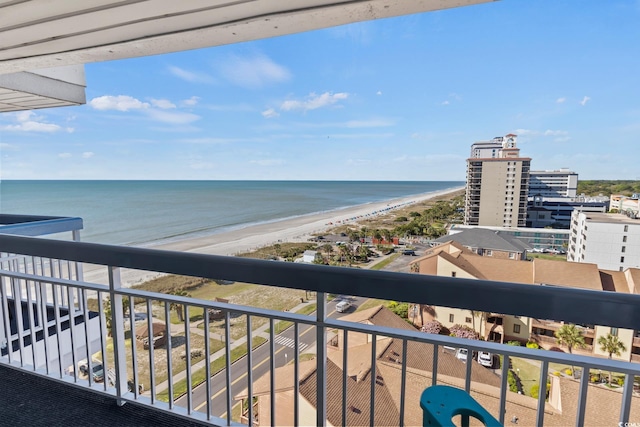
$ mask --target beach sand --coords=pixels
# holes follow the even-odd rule
[[[458,191],[464,188],[459,187],[446,190],[358,205],[342,209],[307,215],[268,223],[258,224],[226,232],[209,235],[151,246],[152,249],[230,256],[280,242],[306,242],[312,235],[322,233],[335,226],[346,224],[358,224],[358,220],[367,219],[377,215],[383,215],[389,211]],[[121,275],[123,286],[130,286],[157,277],[160,273],[123,269]],[[84,274],[85,280],[97,283],[106,283],[106,269],[93,266],[86,266]]]

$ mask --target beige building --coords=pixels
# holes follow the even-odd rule
[[[342,340],[334,340],[327,350],[327,426],[343,425],[342,410],[343,352],[347,350],[347,426],[371,426],[369,417],[371,400],[371,335],[349,332],[348,349],[344,348]],[[398,425],[401,400],[403,346],[401,340],[379,337],[376,345],[375,380],[375,425]],[[422,425],[422,412],[419,402],[422,391],[432,385],[433,365],[433,346],[408,340],[406,356],[406,378],[404,406],[404,425]],[[575,425],[580,382],[564,376],[549,375],[550,395],[545,407],[544,424],[548,426]],[[585,426],[616,425],[621,393],[590,384],[588,391],[589,401],[585,415]],[[471,372],[470,395],[497,418],[500,408],[500,377],[491,370],[483,367],[474,361]],[[291,363],[275,370],[275,425],[294,425],[295,386],[294,381],[294,365]],[[316,359],[299,363],[299,425],[316,425],[315,395],[316,391]],[[512,421],[516,417],[518,425],[536,425],[538,399],[507,391],[505,409],[505,419],[509,425],[514,425]],[[383,306],[378,306],[342,317],[340,320],[399,329],[414,330],[409,324]],[[441,350],[438,354],[437,376],[438,384],[464,389],[465,364],[450,353]],[[253,383],[255,426],[268,426],[271,422],[271,374],[268,372]],[[634,396],[631,405],[630,420],[640,416],[640,398]],[[245,390],[234,397],[243,404],[249,397]],[[241,422],[249,422],[245,416]]]
[[[465,225],[493,226],[506,227],[524,227],[526,223],[526,214],[529,182],[530,158],[521,158],[517,146],[517,135],[509,134],[503,137],[498,137],[489,142],[477,142],[472,145],[470,157],[467,161],[467,177],[465,207]]]
[[[431,249],[424,256],[412,262],[412,271],[423,274],[539,285],[550,285],[628,293],[640,293],[640,270],[634,268],[628,269],[623,272],[599,269],[595,264],[581,263],[568,263],[537,258],[532,261],[520,261],[492,258],[479,256],[460,244],[453,241]],[[516,340],[522,342],[533,340],[545,348],[558,347],[553,333],[562,326],[561,322],[495,313],[475,312],[464,309],[436,306],[422,304],[415,309],[411,318],[417,326],[435,319],[448,329],[455,324],[470,326],[484,339],[497,342]],[[612,356],[623,361],[640,360],[640,334],[636,331],[593,325],[578,325],[582,327],[587,347],[581,351],[607,357],[597,343],[598,338],[610,333],[619,337],[625,345],[626,349],[619,357]]]

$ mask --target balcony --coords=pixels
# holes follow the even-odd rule
[[[487,312],[559,319],[567,322],[604,325],[640,330],[640,296],[545,286],[537,286],[245,259],[114,246],[0,234],[0,281],[3,333],[12,346],[0,358],[1,369],[10,368],[31,376],[34,385],[49,382],[62,389],[90,393],[161,416],[170,416],[216,425],[231,425],[241,420],[261,425],[327,425],[414,425],[422,420],[418,402],[420,391],[431,384],[448,384],[467,390],[503,423],[517,415],[522,424],[597,424],[602,416],[592,402],[608,392],[616,412],[608,415],[613,422],[637,419],[640,414],[640,399],[633,394],[634,377],[640,374],[640,365],[602,358],[537,350],[420,332],[398,318],[382,326],[370,322],[339,320],[330,316],[333,305],[325,299],[330,294],[424,303]],[[120,276],[131,269],[265,285],[317,293],[317,311],[310,315],[124,288]],[[527,359],[538,367],[535,379],[541,386],[538,399],[510,392],[506,380],[512,362]],[[450,347],[503,355],[503,364],[494,371],[483,368],[471,356],[463,363],[450,354]],[[589,384],[589,371],[619,372],[626,381],[616,393]],[[132,336],[141,328],[153,336],[158,322],[168,331],[164,346],[138,346]],[[80,319],[97,319],[98,327],[90,327],[89,322],[69,322],[69,358],[53,357],[63,341],[64,321],[69,312]],[[104,366],[105,380],[98,382],[74,369],[83,360]],[[579,367],[584,373],[580,381],[548,375],[554,364]],[[148,316],[132,325],[124,315],[123,302]],[[49,340],[38,340],[37,326],[45,322],[52,333]],[[187,362],[168,362],[175,347],[183,348]],[[189,313],[202,313],[202,330],[197,335]],[[218,332],[212,332],[213,312],[223,314]],[[81,273],[90,264],[93,276],[104,280],[86,281]],[[174,307],[180,307],[186,321],[172,322]],[[302,349],[315,348],[312,361],[301,358]],[[240,321],[245,332],[236,337],[233,326]],[[549,402],[544,401],[548,378],[552,387]],[[569,400],[561,390],[575,391],[576,400]],[[196,372],[202,374],[202,384],[195,385]],[[17,328],[11,328],[10,316],[18,320]],[[238,350],[246,354],[232,363]],[[553,406],[562,397],[562,411]],[[281,331],[280,322],[291,326]]]

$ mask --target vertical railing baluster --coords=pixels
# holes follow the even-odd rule
[[[124,331],[123,296],[115,291],[120,290],[121,286],[120,267],[108,267],[109,277],[109,289],[111,302],[112,324],[112,328],[113,334],[112,338],[114,349],[114,363],[115,367],[117,404],[121,406],[126,403],[122,398],[127,391],[127,375],[125,335]],[[103,367],[106,379],[108,367],[103,359]],[[105,379],[105,389],[108,383]]]
[[[582,369],[580,385],[580,390],[578,398],[578,402],[576,418],[576,426],[579,427],[584,426],[587,397],[588,386],[590,377],[590,372],[589,368],[585,366]]]
[[[24,367],[25,363],[24,358],[25,358],[24,353],[25,350],[23,341],[24,337],[23,310],[22,309],[22,294],[19,283],[21,281],[18,279],[12,278],[10,279],[12,286],[12,293],[14,298],[16,329],[18,339],[20,360],[20,366]],[[18,267],[14,262],[14,269]]]
[[[9,285],[10,281],[8,277],[0,276],[0,290],[2,301],[3,329],[5,334],[7,355],[8,362],[11,363],[13,360],[13,340],[9,315],[8,301],[6,285]]]
[[[316,365],[316,374],[317,378],[316,383],[316,422],[317,426],[325,426],[327,417],[326,398],[327,394],[326,361],[326,353],[327,333],[325,325],[326,317],[326,294],[323,292],[317,292],[316,329],[316,346],[317,350]]]
[[[343,344],[342,348],[343,352],[343,364],[342,387],[342,425],[345,426],[347,425],[347,394],[348,396],[347,387],[347,375],[348,365],[347,367],[348,359],[348,330],[344,328],[343,333]]]
[[[232,405],[231,384],[231,351],[230,344],[231,346],[230,327],[230,312],[227,310],[224,311],[225,317],[225,361],[226,367],[225,371],[226,375],[226,382],[227,424],[231,426],[231,417],[232,413],[231,409]],[[242,413],[242,407],[241,410]]]
[[[129,296],[129,319],[130,331],[131,343],[132,365],[132,378],[133,390],[130,390],[133,392],[136,399],[139,397],[140,391],[138,370],[137,349],[137,343],[135,329],[135,298]],[[129,384],[129,380],[127,377],[127,384]]]
[[[36,370],[38,367],[37,359],[36,355],[38,346],[36,331],[36,317],[33,308],[34,303],[31,288],[33,282],[26,280],[24,282],[26,286],[26,293],[27,309],[29,326],[31,343],[31,350],[32,356],[33,370]],[[25,270],[26,268],[26,257],[25,259]]]
[[[203,307],[204,328],[204,332],[205,372],[206,377],[205,381],[206,397],[206,412],[207,420],[210,420],[211,416],[211,379],[210,356],[210,340],[209,307]]]
[[[634,375],[627,373],[625,375],[624,386],[622,396],[621,408],[620,412],[619,425],[625,425],[629,423],[630,415],[631,404],[633,392],[634,382]]]
[[[547,381],[548,371],[548,361],[543,360],[540,372],[539,383],[539,391],[537,412],[536,425],[540,426],[544,425],[544,413],[546,398]]]
[[[433,386],[437,385],[438,362],[439,345],[437,344],[433,344],[433,352],[432,373],[432,378],[431,385]]]
[[[172,350],[171,325],[170,316],[170,303],[164,300],[166,345],[167,363],[167,372],[168,394],[169,409],[173,409],[174,405],[174,394],[173,373],[171,352]],[[149,348],[155,347],[154,342],[154,333],[152,325],[150,325],[151,331],[149,335]]]
[[[76,339],[75,322],[75,314],[74,305],[72,302],[72,291],[73,291],[71,286],[65,286],[68,300],[69,329],[71,348],[70,347],[72,364],[74,367],[74,372],[77,365],[76,343],[75,340]],[[105,385],[106,383],[106,367],[104,371]],[[89,354],[87,360],[90,360]]]
[[[253,374],[252,351],[252,329],[251,325],[252,323],[250,314],[246,314],[247,318],[247,371],[248,405],[248,425],[251,427],[253,426]],[[227,359],[226,364],[227,371],[231,369],[230,359]],[[231,397],[231,392],[229,389],[227,393],[229,400]],[[231,416],[228,414],[228,418]]]
[[[189,305],[185,304],[184,307],[185,342],[186,358],[186,369],[187,391],[187,410],[190,415],[192,412],[192,392],[191,363],[191,354],[190,331],[190,324]]]
[[[274,332],[275,324],[274,320],[271,316],[269,319],[269,333],[270,367],[270,410],[271,412],[270,417],[272,426],[276,426],[275,417],[275,393],[276,389],[275,374],[276,363],[275,362],[275,330]]]
[[[58,294],[57,285],[52,283],[52,288],[53,306],[56,334],[55,332],[57,348],[58,366],[61,379],[63,375],[62,358],[62,352],[60,338],[61,334],[60,311],[60,303],[58,300]],[[74,375],[74,381],[77,381],[77,373],[78,367],[74,365],[73,369]]]
[[[300,380],[299,363],[300,344],[299,341],[299,323],[295,321],[294,326],[294,350],[295,354],[294,369],[294,426],[299,426],[299,384]]]
[[[405,400],[406,392],[407,361],[407,356],[408,341],[403,338],[402,353],[401,381],[401,385],[400,408],[400,415],[399,426],[402,427],[404,426]]]
[[[370,396],[370,425],[373,426],[375,425],[375,387],[377,382],[377,378],[376,361],[377,361],[376,354],[377,334],[371,334],[372,343],[371,356],[371,366],[370,375],[371,379]]]
[[[92,350],[90,346],[90,334],[89,321],[90,323],[89,313],[86,302],[87,300],[86,294],[86,290],[80,288],[81,294],[82,315],[84,320],[83,325],[84,323],[85,346],[87,361],[91,358],[92,354]],[[109,380],[107,371],[104,371],[104,380],[106,384]],[[104,370],[104,364],[103,367]]]
[[[44,356],[45,360],[44,362],[47,375],[51,374],[50,373],[50,367],[49,362],[50,356],[50,352],[48,347],[49,343],[49,327],[48,323],[47,302],[47,294],[46,289],[47,285],[46,283],[38,282],[38,288],[40,292],[39,305],[40,306],[39,311],[41,312],[41,316],[40,320],[42,325],[43,331],[43,336]]]
[[[108,356],[107,351],[107,337],[109,333],[108,329],[108,324],[105,313],[104,308],[104,296],[102,292],[98,291],[97,294],[98,303],[99,321],[100,326],[101,352],[101,359],[103,363],[103,370],[108,368],[107,364],[106,364]],[[74,371],[77,369],[74,367]]]
[[[153,317],[152,302],[151,298],[146,300],[147,310],[147,326],[148,352],[149,358],[150,386],[151,402],[153,405],[156,401],[155,374],[155,369],[154,348],[152,340],[153,334]],[[170,378],[168,378],[168,384],[171,395],[171,385]],[[164,332],[168,335],[168,331]]]
[[[465,375],[465,391],[470,394],[471,383],[472,365],[473,355],[473,351],[467,348],[466,370]]]
[[[503,357],[501,372],[501,382],[500,391],[499,414],[499,420],[502,425],[504,425],[505,421],[506,399],[507,395],[507,381],[510,365],[510,356],[506,354]]]

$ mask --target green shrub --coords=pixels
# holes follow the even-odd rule
[[[507,381],[509,386],[509,390],[512,392],[516,393],[518,392],[517,381],[515,377],[515,375],[512,370],[508,371]]]
[[[387,304],[387,308],[388,308],[397,315],[403,318],[404,319],[408,319],[408,315],[409,305],[408,303],[399,303],[395,301],[392,301]]]
[[[539,391],[540,385],[538,384],[534,384],[530,390],[530,396],[537,399],[539,396]],[[551,385],[549,381],[547,381],[546,390],[546,398],[547,400],[549,396],[550,386]]]
[[[509,341],[508,340],[507,345],[516,346],[521,346],[521,343],[518,341]]]
[[[566,370],[565,368],[563,372],[567,375],[572,377],[573,373],[572,369],[568,368],[566,368]]]
[[[539,349],[541,347],[535,342],[530,341],[526,343],[526,347],[529,348],[535,349]]]

